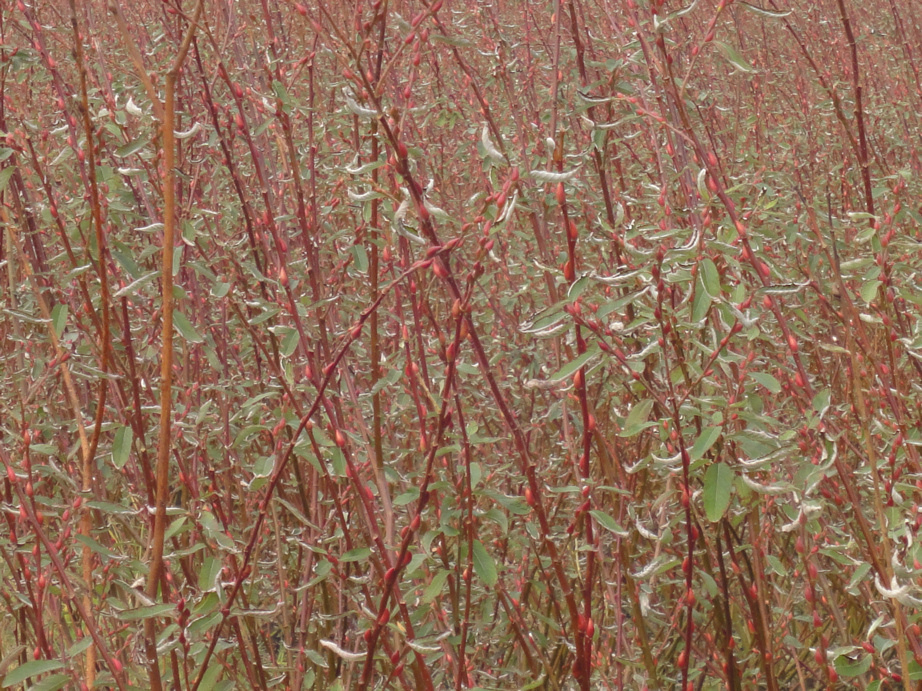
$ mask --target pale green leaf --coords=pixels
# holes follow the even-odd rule
[[[864,302],[871,304],[877,297],[878,291],[882,283],[880,280],[872,280],[864,283],[860,290],[860,295]]]
[[[200,343],[204,342],[204,338],[200,335],[186,316],[182,313],[178,311],[174,311],[173,316],[174,327],[182,338],[189,343]]]
[[[760,372],[753,372],[749,375],[757,382],[771,393],[776,394],[782,391],[781,383],[771,374]]]
[[[751,64],[734,48],[727,44],[719,41],[713,41],[714,44],[729,63],[738,70],[745,73],[752,73],[755,71]]]
[[[59,303],[52,309],[52,322],[55,333],[58,338],[62,337],[67,322],[68,310],[67,305],[63,303]]]
[[[655,422],[649,422],[648,418],[654,404],[652,399],[643,399],[633,406],[624,423],[624,428],[620,436],[627,437],[634,436],[646,428],[655,425]]]
[[[492,557],[487,551],[482,542],[478,540],[473,540],[473,563],[475,572],[488,587],[492,587],[498,582],[498,575],[495,563]]]
[[[15,169],[13,166],[9,166],[0,171],[0,193],[6,188],[13,173]]]
[[[121,426],[116,430],[113,441],[112,453],[113,463],[117,469],[122,469],[128,461],[132,446],[133,440],[133,432],[131,428],[126,426]]]
[[[350,550],[341,556],[339,560],[342,562],[352,562],[363,561],[371,555],[372,549],[365,547],[361,547]]]
[[[714,445],[720,436],[721,432],[721,427],[717,426],[713,426],[703,429],[701,434],[696,440],[690,452],[691,461],[695,461],[703,457],[706,452]]]
[[[726,464],[721,462],[712,464],[707,470],[704,478],[703,499],[706,516],[712,523],[721,519],[729,506],[732,488],[735,478],[734,471]]]
[[[122,611],[117,614],[117,618],[124,621],[140,620],[145,619],[172,615],[176,608],[175,604],[169,603],[161,603],[153,605],[147,606]]]
[[[547,381],[552,382],[557,382],[562,381],[575,374],[575,372],[595,358],[600,354],[601,351],[597,344],[589,348],[583,353],[565,365],[559,370],[548,378]]]
[[[618,536],[625,537],[630,534],[609,515],[599,510],[590,510],[589,512],[599,525]]]
[[[872,655],[860,655],[855,661],[845,655],[840,655],[835,658],[833,664],[840,677],[847,678],[852,678],[857,677],[865,673],[870,669],[872,662]]]
[[[420,599],[423,604],[429,604],[434,601],[442,591],[444,584],[451,572],[442,568],[433,575],[429,583],[423,592]]]
[[[3,681],[3,688],[9,688],[21,683],[31,677],[59,669],[64,668],[64,663],[59,660],[33,660],[20,665],[7,674]]]
[[[720,294],[720,283],[719,274],[716,266],[710,258],[705,258],[700,265],[700,269],[702,277],[703,285],[709,296],[713,299],[718,298]]]

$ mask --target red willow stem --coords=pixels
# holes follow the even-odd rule
[[[211,88],[208,82],[196,39],[193,43],[193,53],[202,83],[202,88],[203,99],[210,115],[225,160],[242,213],[248,242],[252,258],[257,269],[260,274],[265,274],[262,257],[255,239],[254,222],[254,212],[245,192],[237,162],[234,157],[224,129],[220,123],[217,106],[214,101]],[[269,299],[264,280],[259,282],[260,288],[264,298]],[[205,35],[210,39],[214,49],[216,47],[206,24]],[[234,85],[227,77],[230,87],[234,92]],[[226,74],[226,69],[221,69],[221,74]]]
[[[467,316],[468,326],[473,347],[486,377],[493,397],[513,435],[520,458],[520,468],[527,479],[534,509],[538,515],[542,536],[568,607],[574,640],[577,646],[578,663],[575,671],[580,688],[589,689],[589,669],[584,667],[583,640],[585,625],[581,627],[578,609],[569,580],[565,573],[554,543],[550,538],[550,526],[541,497],[541,490],[535,471],[535,467],[529,456],[527,442],[505,401],[494,378],[489,361],[477,334],[476,326],[471,317]],[[381,124],[392,148],[396,153],[396,170],[406,181],[424,233],[435,248],[440,246],[431,217],[422,199],[422,190],[410,172],[405,146],[400,143],[386,120],[381,117]],[[461,300],[461,295],[449,266],[445,263],[442,270],[442,278],[453,300]],[[480,98],[486,114],[488,110],[482,96]],[[376,93],[370,85],[366,85],[370,94]],[[381,108],[377,98],[375,104],[379,113]],[[474,267],[477,273],[479,264]]]
[[[861,85],[856,41],[848,14],[842,0],[837,0],[837,4],[849,47],[851,60],[851,73],[855,102],[854,112],[858,133],[858,153],[864,187],[866,208],[867,212],[871,215],[875,215],[872,185],[869,166],[867,138],[864,119],[863,90]]]
[[[603,140],[603,147],[592,147],[593,159],[603,199],[607,221],[613,232],[617,232],[614,205],[612,198],[608,174],[605,164],[606,158],[602,155],[608,145],[609,135],[606,130]],[[573,38],[581,84],[584,90],[588,88],[590,81],[585,62],[585,49],[581,38],[574,0],[569,0],[568,5]],[[619,241],[614,241],[613,246],[613,252],[617,266],[621,266],[623,262],[622,252]],[[595,120],[597,116],[597,109],[595,105],[590,105],[588,112],[590,118]]]
[[[356,4],[246,1],[199,24],[195,77],[202,100],[178,82],[173,129],[202,120],[176,144],[175,216],[188,247],[174,287],[203,342],[184,330],[173,356],[170,465],[172,498],[157,601],[176,605],[157,621],[162,683],[192,687],[232,585],[241,580],[204,671],[262,689],[277,670],[293,688],[309,680],[410,688],[475,686],[494,674],[523,683],[663,686],[715,678],[730,687],[835,681],[823,653],[865,644],[873,664],[868,680],[896,678],[900,640],[911,658],[919,646],[908,608],[883,591],[908,583],[886,525],[912,509],[911,474],[918,466],[912,284],[917,152],[903,141],[912,128],[913,79],[908,61],[861,75],[868,164],[895,175],[872,191],[879,224],[858,242],[829,243],[858,225],[846,212],[866,209],[864,175],[840,164],[860,149],[846,35],[835,2],[814,4],[789,22],[816,61],[821,84],[782,22],[731,1],[697,5],[679,19],[674,1],[556,2],[558,11],[498,3],[473,13],[456,3],[407,6],[369,0]],[[126,7],[143,60],[160,74],[131,75],[131,41],[100,33],[88,8],[78,9],[85,76],[74,58],[52,60],[74,47],[67,3],[0,12],[3,164],[4,295],[0,332],[10,343],[4,379],[20,396],[0,409],[33,431],[31,452],[6,487],[10,591],[2,597],[24,651],[13,664],[49,659],[89,634],[24,511],[16,515],[16,482],[53,541],[76,597],[91,596],[90,618],[132,682],[149,676],[146,623],[121,615],[120,584],[133,582],[157,495],[146,427],[157,422],[162,314],[157,281],[162,151],[145,89],[162,99],[166,67],[183,38],[194,2]],[[83,586],[78,526],[87,506],[67,508],[85,458],[99,464],[93,529],[95,589]],[[339,364],[265,505],[266,484],[361,311],[376,302],[387,282],[413,267],[371,313]],[[723,461],[737,475],[725,520],[711,524],[697,514],[709,504],[707,467]],[[824,509],[790,534],[776,531],[798,501],[775,493],[815,471],[806,490]],[[906,58],[888,35],[857,32],[869,14],[843,1],[862,52]],[[118,284],[121,306],[108,301],[112,341],[103,378],[100,269]],[[415,262],[444,235],[480,244],[423,268]],[[579,164],[558,205],[535,167],[559,173]],[[868,642],[839,622],[866,624],[881,611],[895,621]],[[596,347],[607,355],[564,380],[549,374]],[[416,656],[405,621],[438,644],[443,655]],[[653,402],[649,429],[624,435],[624,418]],[[481,544],[500,568],[495,586],[478,583]],[[400,500],[392,530],[373,466]],[[47,311],[29,291],[33,270],[61,341],[46,333]],[[834,188],[828,221],[816,218],[826,177]],[[919,52],[910,10],[900,7],[908,50]],[[342,77],[366,107],[341,108]],[[411,210],[403,228],[393,215],[408,185]],[[756,437],[778,449],[763,466],[755,457]],[[64,663],[74,679],[86,677],[83,654]],[[98,451],[78,427],[96,415]],[[830,549],[871,565],[836,567]],[[220,570],[212,589],[197,582],[204,567]],[[812,555],[791,554],[798,529]],[[120,654],[131,640],[141,645],[141,661]],[[603,511],[628,532],[604,532]],[[422,487],[429,491],[424,507],[406,498]],[[854,102],[828,103],[826,86]],[[750,74],[729,50],[754,58]],[[861,596],[840,598],[853,579]],[[450,219],[428,217],[437,201]],[[781,611],[788,599],[808,617]],[[96,677],[109,673],[99,652]]]
[[[348,332],[344,342],[335,353],[332,360],[325,366],[312,404],[301,418],[289,444],[277,460],[273,471],[266,484],[266,490],[259,504],[256,518],[251,530],[251,535],[243,552],[238,573],[221,610],[221,618],[214,630],[214,634],[208,647],[191,690],[196,691],[202,682],[222,629],[230,615],[231,608],[245,580],[252,572],[250,561],[261,533],[262,526],[265,520],[269,503],[293,453],[298,438],[322,404],[324,393],[332,381],[338,367],[351,346],[360,336],[364,325],[371,313],[378,309],[384,299],[397,284],[417,271],[426,268],[432,263],[433,259],[428,259],[416,263],[405,271],[382,291],[377,300],[364,310]],[[428,679],[428,672],[425,668],[425,663],[420,656],[420,666]],[[412,623],[407,618],[406,623],[408,630],[412,630]],[[385,557],[386,553],[382,552],[381,557]],[[430,679],[428,688],[432,688]]]
[[[170,453],[172,437],[173,301],[173,269],[174,233],[177,217],[175,202],[176,197],[174,164],[176,151],[174,130],[176,85],[203,9],[204,0],[198,0],[181,44],[165,76],[165,98],[162,105],[161,148],[163,155],[162,191],[163,197],[163,227],[161,278],[162,320],[161,339],[160,429],[155,477],[156,481],[156,504],[151,543],[152,549],[146,585],[146,595],[155,601],[163,572],[164,539],[166,527],[166,505],[170,492]],[[157,624],[154,617],[145,620],[144,626],[147,650],[149,681],[152,691],[161,691],[162,683],[156,645]],[[144,77],[143,65],[138,65]],[[164,589],[164,600],[169,596]]]
[[[456,355],[447,358],[446,374],[441,394],[442,406],[439,412],[438,425],[434,441],[429,446],[424,474],[419,489],[419,498],[413,518],[402,540],[393,565],[386,573],[376,619],[372,627],[366,634],[365,638],[368,648],[359,686],[360,691],[367,689],[370,683],[374,660],[374,653],[377,642],[383,628],[389,619],[388,603],[392,591],[397,589],[397,581],[402,570],[409,562],[409,547],[421,524],[423,513],[431,498],[429,486],[433,478],[433,470],[436,454],[441,447],[443,436],[450,418],[451,389],[454,384],[456,361]],[[456,354],[463,341],[462,327],[464,323],[459,317],[455,325],[455,337],[451,347]],[[434,262],[440,261],[441,257],[436,255]],[[430,679],[427,686],[432,688]]]
[[[0,218],[7,227],[6,232],[10,235],[11,243],[24,261],[24,269],[48,329],[49,336],[55,353],[54,359],[61,371],[67,398],[77,427],[80,453],[84,459],[92,457],[90,453],[90,443],[85,431],[79,397],[68,366],[69,352],[64,350],[53,326],[51,312],[41,291],[40,285],[29,263],[4,207],[0,205]],[[84,603],[75,603],[87,629],[91,634],[98,649],[99,646],[94,621],[88,593],[84,595]],[[107,662],[115,675],[121,670],[121,666],[109,655]],[[7,466],[9,482],[15,482],[15,474],[11,466]],[[62,579],[67,578],[59,559],[55,564],[59,569]],[[91,661],[95,664],[95,652],[87,655],[87,662]],[[81,518],[81,530],[86,528],[85,518]],[[46,550],[50,542],[45,538]],[[94,667],[90,676],[96,676]],[[86,461],[81,470],[86,471]],[[87,564],[85,555],[83,565]],[[71,589],[70,594],[76,597]],[[82,502],[76,508],[81,508]]]
[[[837,119],[841,125],[851,148],[860,162],[862,158],[860,144],[857,140],[845,115],[840,98],[836,90],[829,85],[824,74],[812,56],[803,40],[786,17],[782,16],[781,20],[788,31],[793,37],[801,53],[810,66],[818,82],[832,102],[833,108]],[[769,0],[774,9],[779,10],[775,0]],[[862,175],[866,170],[862,168]]]
[[[513,436],[519,458],[520,468],[528,483],[528,487],[532,500],[530,504],[537,514],[542,538],[551,560],[553,568],[568,608],[574,641],[581,641],[582,633],[579,624],[579,612],[570,581],[563,567],[562,559],[551,537],[550,523],[542,499],[542,493],[535,466],[530,456],[524,435],[502,394],[492,371],[492,367],[477,333],[477,326],[470,315],[466,315],[471,342],[493,397]],[[406,181],[424,232],[434,247],[441,247],[430,215],[423,202],[421,188],[409,171],[409,165],[404,145],[403,151],[386,121],[381,122],[394,150],[400,152],[397,162],[397,171]],[[453,300],[460,300],[462,295],[447,263],[443,267],[443,280]],[[577,681],[582,689],[589,690],[589,677],[579,665]],[[582,650],[582,644],[577,642],[578,650]]]
[[[71,18],[74,40],[75,52],[80,84],[80,107],[86,139],[86,150],[91,208],[95,234],[101,292],[101,329],[99,334],[101,351],[100,366],[101,372],[94,429],[89,443],[89,449],[82,460],[82,492],[87,493],[92,492],[95,466],[95,453],[100,437],[102,424],[105,413],[106,394],[109,385],[108,378],[110,344],[109,305],[109,292],[106,262],[106,242],[103,228],[96,171],[96,146],[88,103],[86,70],[83,52],[83,39],[78,24],[75,0],[70,0]],[[93,552],[88,543],[82,549],[82,572],[85,583],[93,583]],[[87,649],[85,664],[86,684],[92,688],[95,679],[96,653],[94,645]],[[89,506],[84,506],[80,526],[80,533],[89,539],[93,526],[93,518]],[[86,593],[84,605],[89,612],[92,604],[90,594]]]
[[[577,526],[584,520],[585,540],[592,548],[586,553],[586,571],[583,580],[583,613],[577,622],[576,659],[574,674],[580,683],[587,683],[591,676],[591,657],[593,624],[592,615],[592,598],[597,542],[594,536],[593,523],[588,512],[592,505],[592,497],[590,485],[590,457],[594,419],[590,416],[587,395],[586,368],[585,364],[573,375],[573,385],[579,402],[582,421],[582,433],[580,458],[576,469],[581,480],[583,502],[577,510],[574,522]],[[563,181],[557,183],[556,193],[567,250],[568,259],[564,269],[564,276],[571,287],[576,283],[578,230],[575,223],[569,216],[569,207]],[[563,172],[563,158],[564,138],[562,130],[558,135],[557,146],[553,156],[558,173]],[[585,354],[587,346],[578,322],[574,327],[578,355]],[[572,311],[579,310],[579,298],[572,306]]]
[[[467,657],[467,639],[470,628],[470,621],[472,606],[472,588],[473,582],[470,576],[473,569],[473,547],[475,536],[474,498],[471,477],[471,460],[472,452],[467,433],[462,401],[455,385],[454,401],[461,438],[461,443],[464,466],[462,501],[465,508],[465,534],[468,552],[468,558],[465,566],[468,577],[464,579],[464,609],[460,629],[460,641],[458,651],[458,668],[455,684],[456,691],[460,691],[465,686],[470,686],[471,682],[465,670]],[[455,345],[459,350],[461,345],[456,335]],[[496,594],[501,595],[498,588]],[[527,646],[522,648],[527,651]]]
[[[114,679],[116,686],[122,691],[128,688],[123,666],[112,654],[103,636],[99,631],[95,623],[95,619],[85,605],[78,596],[71,582],[65,565],[61,560],[58,550],[48,537],[36,515],[31,503],[27,501],[27,496],[16,479],[11,467],[8,466],[8,481],[12,475],[12,482],[21,506],[24,510],[34,533],[42,543],[51,562],[60,579],[61,585],[65,592],[66,597],[70,601],[82,620],[91,638],[96,649],[102,656]]]
[[[383,422],[381,403],[381,392],[377,385],[381,378],[381,356],[378,312],[376,310],[371,316],[369,327],[372,398],[372,423],[375,476],[384,505],[385,515],[385,526],[388,545],[393,543],[394,520],[388,485],[384,477],[384,458],[382,432]],[[379,247],[380,199],[374,198],[371,203],[370,227],[368,235],[370,288],[369,297],[373,301],[377,298],[379,290]],[[385,45],[387,18],[386,7],[382,6],[377,21],[379,29],[373,76],[375,84],[380,82]],[[377,132],[377,121],[372,121],[370,129],[371,148],[370,161],[377,162],[380,154]],[[372,184],[375,188],[379,183],[379,170],[376,166],[372,172]]]

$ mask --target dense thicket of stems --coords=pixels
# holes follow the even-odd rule
[[[0,389],[3,533],[0,544],[0,678],[9,687],[524,689],[914,688],[922,669],[919,603],[922,406],[920,142],[919,11],[911,2],[872,7],[850,0],[555,0],[551,3],[364,0],[28,3],[0,2]]]

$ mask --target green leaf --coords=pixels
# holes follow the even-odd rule
[[[181,516],[172,521],[165,531],[163,539],[168,540],[180,532],[181,529],[185,526],[186,520],[186,516]]]
[[[508,518],[505,512],[496,507],[492,507],[483,513],[483,519],[491,521],[497,524],[503,534],[507,533],[509,524]]]
[[[713,43],[718,49],[729,63],[738,70],[745,73],[753,73],[755,71],[751,64],[735,49],[727,44],[719,41],[713,41]]]
[[[115,560],[122,560],[124,557],[108,549],[92,538],[87,536],[78,534],[74,536],[77,541],[87,546],[102,557],[104,562]]]
[[[766,560],[772,571],[776,574],[783,577],[787,576],[787,571],[780,559],[772,555],[766,555]]]
[[[488,587],[492,587],[498,582],[498,573],[494,561],[485,548],[481,541],[473,540],[473,563],[475,572],[484,582]]]
[[[702,277],[702,284],[710,297],[713,299],[720,297],[720,280],[717,268],[713,261],[709,258],[705,258],[700,265],[700,269]]]
[[[355,562],[364,560],[371,554],[372,550],[366,547],[358,548],[350,550],[341,556],[339,560],[341,562]]]
[[[456,47],[468,47],[472,45],[470,40],[455,36],[448,36],[440,34],[433,34],[430,38],[430,40],[437,43],[441,43]]]
[[[125,505],[101,501],[90,501],[86,503],[88,507],[105,513],[109,513],[119,515],[135,515],[139,513],[138,510]]]
[[[842,262],[840,268],[843,274],[849,273],[858,269],[862,269],[874,262],[873,257],[858,257],[858,258]]]
[[[373,386],[371,391],[372,395],[378,394],[383,389],[387,386],[396,383],[402,375],[402,370],[395,368],[388,371],[385,377],[382,378]]]
[[[661,20],[658,19],[658,15],[653,14],[654,27],[657,32],[665,32],[667,29],[670,22],[675,19],[684,16],[693,10],[697,4],[699,0],[694,0],[690,4],[677,11],[671,13]]]
[[[866,654],[861,656],[856,660],[852,660],[844,655],[837,656],[834,660],[833,664],[840,677],[847,678],[851,678],[859,676],[867,672],[870,668],[872,661],[872,656]]]
[[[300,341],[300,335],[296,329],[291,329],[287,335],[283,338],[281,346],[281,352],[283,356],[290,357],[296,350]]]
[[[64,668],[64,663],[58,660],[39,660],[28,662],[17,667],[10,672],[4,679],[3,684],[3,688],[9,688],[17,684],[24,682],[28,678],[59,669]]]
[[[707,168],[702,168],[699,172],[696,180],[698,192],[701,198],[707,202],[710,202],[711,196],[706,184],[707,176]]]
[[[212,664],[206,671],[204,675],[202,675],[202,681],[199,688],[205,691],[214,691],[215,684],[223,671],[223,666]]]
[[[877,297],[878,291],[882,283],[880,280],[872,280],[864,283],[860,290],[860,295],[864,302],[871,304]]]
[[[146,146],[148,142],[143,139],[139,139],[115,149],[116,156],[121,157],[126,157],[138,152]]]
[[[363,245],[353,245],[350,249],[351,255],[352,253],[355,267],[359,272],[364,273],[368,271],[369,262],[366,249]]]
[[[67,657],[75,657],[81,654],[93,644],[92,636],[84,636],[68,648],[66,653]]]
[[[485,488],[476,492],[478,495],[488,497],[501,506],[510,512],[517,515],[528,515],[532,510],[520,496],[510,496],[489,488]]]
[[[696,284],[691,316],[692,322],[698,323],[705,319],[712,304],[712,299],[705,287],[702,275],[699,273]]]
[[[66,326],[68,311],[67,305],[63,303],[58,303],[53,309],[51,314],[53,327],[56,335],[59,339],[61,337]]]
[[[185,220],[182,225],[181,237],[184,243],[190,247],[194,247],[197,233],[196,227],[194,223],[188,220]]]
[[[173,256],[173,277],[177,276],[182,267],[182,257],[184,249],[184,245],[178,245],[174,247]],[[180,286],[174,285],[172,290],[176,291],[177,289],[181,290]]]
[[[909,676],[910,680],[917,681],[922,680],[922,666],[914,660],[910,660],[908,667],[909,671]]]
[[[253,326],[260,324],[272,318],[281,311],[279,307],[270,305],[265,308],[264,311],[249,321],[249,324]]]
[[[232,284],[216,281],[212,287],[211,292],[214,296],[218,298],[222,298],[227,295],[230,290]]]
[[[590,510],[589,513],[597,522],[602,527],[618,536],[625,537],[630,534],[611,517],[603,512],[598,510]]]
[[[255,477],[265,478],[270,476],[275,464],[275,458],[272,456],[264,456],[257,459],[254,463],[251,469]]]
[[[124,621],[132,621],[160,617],[166,615],[170,615],[175,611],[176,607],[173,603],[161,603],[122,611],[117,614],[117,618]]]
[[[425,552],[416,552],[412,557],[409,563],[406,567],[405,572],[407,575],[414,574],[420,567],[429,558]]]
[[[186,341],[190,343],[200,343],[204,342],[204,338],[199,334],[186,316],[182,313],[178,311],[174,311],[173,316],[173,320],[174,326],[181,337]]]
[[[195,635],[199,635],[212,629],[221,621],[222,617],[221,612],[215,612],[215,613],[192,620],[188,627],[188,632]]]
[[[639,433],[644,429],[655,425],[656,423],[647,420],[655,402],[651,399],[643,399],[633,406],[625,421],[621,437],[629,437],[634,436]]]
[[[472,462],[470,465],[470,476],[471,474],[470,484],[472,489],[476,489],[482,477],[483,473],[482,466],[476,462]]]
[[[693,445],[690,454],[691,461],[695,461],[703,457],[706,452],[711,448],[720,436],[721,432],[721,427],[717,426],[712,426],[704,429]]]
[[[159,271],[155,270],[143,275],[124,287],[118,290],[113,297],[118,298],[136,293],[139,289],[160,275]]]
[[[766,17],[775,18],[782,18],[792,14],[792,9],[785,12],[779,11],[771,11],[755,5],[745,2],[740,2],[738,4],[755,13]]]
[[[121,267],[131,276],[134,281],[142,277],[142,271],[133,257],[130,249],[126,246],[118,242],[114,242],[110,248],[110,253],[116,260]],[[152,272],[157,276],[160,272]]]
[[[450,574],[450,571],[442,569],[435,573],[430,582],[424,590],[420,599],[423,604],[429,604],[435,600],[441,592],[446,580]]]
[[[9,166],[0,171],[0,192],[4,191],[7,186],[12,175],[15,169],[13,166]]]
[[[340,448],[337,447],[332,449],[330,460],[330,465],[332,466],[333,472],[337,477],[346,477],[347,468],[344,454]]]
[[[54,674],[29,687],[27,691],[57,691],[67,686],[72,681],[72,677],[67,674]],[[86,638],[90,638],[88,635]]]
[[[731,438],[738,443],[744,452],[751,458],[759,458],[767,455],[775,451],[780,448],[780,444],[776,438],[769,435],[761,434],[753,430],[742,430],[733,434]]]
[[[575,281],[569,288],[567,292],[567,299],[571,302],[576,301],[586,290],[592,283],[589,276],[582,276]]]
[[[133,441],[133,432],[130,427],[124,426],[119,427],[114,436],[112,452],[113,463],[117,469],[122,469],[128,461]]]
[[[593,345],[580,355],[565,365],[559,370],[548,378],[547,381],[552,382],[557,382],[562,381],[572,376],[578,370],[600,354],[601,350],[597,345]]]
[[[392,504],[395,506],[404,506],[418,499],[420,492],[418,487],[412,487],[406,492],[402,493],[393,499]]]
[[[540,338],[543,334],[550,333],[556,334],[559,329],[565,329],[569,326],[566,320],[566,315],[562,310],[563,301],[541,311],[531,319],[521,324],[519,330],[523,333],[528,334],[532,334]]]
[[[858,565],[853,574],[845,590],[854,596],[858,597],[858,587],[871,569],[871,565],[865,562]]]
[[[824,389],[815,395],[812,402],[813,408],[816,411],[821,419],[830,406],[831,396],[831,391],[828,389]]]
[[[860,232],[855,236],[854,241],[857,244],[865,244],[877,235],[877,228],[872,226],[867,228]]]
[[[705,473],[703,497],[705,511],[708,519],[712,522],[717,522],[722,518],[730,503],[731,491],[735,478],[734,472],[727,464],[720,462],[711,465]]]
[[[753,379],[761,385],[771,393],[776,394],[781,392],[782,387],[779,381],[773,376],[771,374],[759,372],[753,372],[749,374]]]
[[[276,96],[281,103],[284,113],[291,113],[291,99],[283,84],[277,80],[273,80],[272,84],[272,88]]]
[[[199,589],[203,592],[211,592],[217,590],[217,583],[222,569],[222,565],[220,560],[213,557],[206,557],[199,571],[198,582]]]

